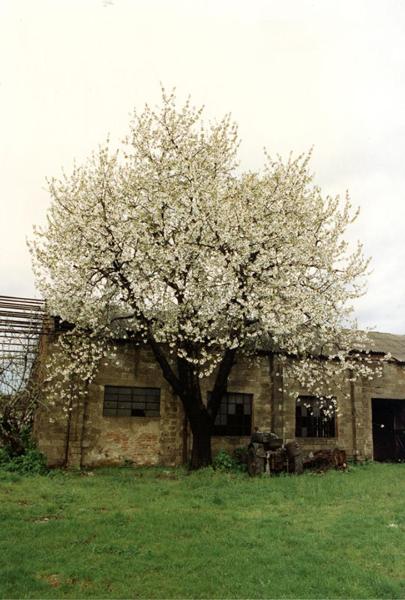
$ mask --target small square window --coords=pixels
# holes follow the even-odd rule
[[[296,403],[296,437],[331,438],[336,437],[336,410],[334,401],[326,399],[319,398],[312,396],[299,396]]]
[[[222,398],[215,422],[213,433],[214,436],[248,436],[251,434],[252,420],[252,406],[253,394],[230,393],[226,393]]]

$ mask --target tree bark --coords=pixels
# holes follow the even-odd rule
[[[192,430],[193,434],[192,451],[190,465],[190,469],[194,470],[212,465],[211,438],[212,434],[211,427],[203,426],[200,425],[196,430]]]
[[[205,467],[212,463],[211,443],[211,439],[213,427],[213,420],[202,397],[200,382],[198,376],[194,373],[192,365],[180,358],[178,360],[178,374],[182,385],[186,392],[181,398],[186,415],[192,431],[192,448],[190,466],[192,470]]]

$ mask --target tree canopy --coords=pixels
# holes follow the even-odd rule
[[[82,166],[76,166],[71,174],[48,181],[51,198],[47,228],[37,231],[32,247],[38,284],[53,313],[76,325],[77,330],[91,330],[92,336],[107,339],[127,337],[150,344],[167,380],[183,402],[195,439],[201,422],[211,429],[236,352],[254,354],[260,345],[300,358],[302,381],[313,388],[316,380],[308,375],[308,361],[320,353],[338,359],[339,368],[357,368],[349,351],[364,344],[366,338],[357,331],[352,315],[352,301],[363,293],[367,264],[359,245],[350,252],[343,235],[355,216],[347,199],[324,197],[309,171],[310,154],[284,159],[266,154],[261,172],[243,172],[237,163],[238,131],[229,116],[207,126],[202,122],[202,109],[195,109],[189,101],[179,108],[174,94],[162,93],[162,106],[154,110],[147,105],[142,113],[134,115],[126,140],[118,150],[111,151],[107,142]],[[208,405],[201,397],[199,379],[215,371],[217,383]]]

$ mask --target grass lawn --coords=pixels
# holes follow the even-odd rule
[[[207,471],[187,475],[183,470],[117,468],[97,470],[89,473],[55,472],[47,476],[24,476],[0,471],[0,598],[7,598],[290,598],[405,598],[405,465],[370,464],[353,468],[348,472],[250,479],[246,476]]]

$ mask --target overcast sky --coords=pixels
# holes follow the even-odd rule
[[[80,162],[110,133],[112,141],[124,138],[132,109],[159,102],[161,81],[167,88],[175,86],[181,99],[190,94],[195,105],[205,104],[207,117],[219,117],[228,111],[239,124],[242,143],[240,155],[242,168],[261,168],[264,146],[272,153],[299,153],[314,147],[312,166],[316,181],[326,193],[350,193],[354,205],[361,207],[361,214],[349,237],[360,239],[372,263],[367,295],[358,302],[356,309],[360,326],[405,334],[405,168],[405,1],[399,0],[29,0],[0,0],[0,158],[1,180],[0,245],[0,295],[37,296],[25,239],[32,236],[32,225],[44,223],[49,198],[44,179],[70,169],[74,158]]]

